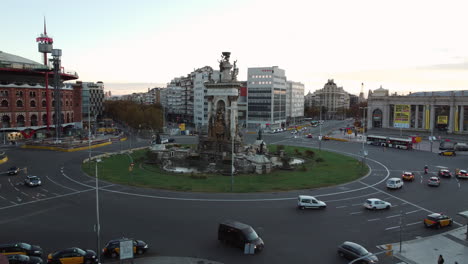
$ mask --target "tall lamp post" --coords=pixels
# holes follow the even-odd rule
[[[97,222],[96,226],[97,246],[97,253],[99,257],[100,251],[100,219],[99,208],[99,204],[98,177],[98,162],[102,161],[100,160],[102,159],[96,159],[95,164],[95,178],[96,202],[96,224]]]
[[[321,151],[322,134],[322,129],[321,131],[322,124],[321,119],[322,121],[322,105],[320,105],[320,111],[319,126],[319,131],[320,129],[319,136],[319,151]]]
[[[59,84],[60,86],[60,68],[62,52],[60,49],[52,49],[52,53],[53,59],[51,59],[53,63],[54,69],[54,82],[55,110],[55,114],[56,119],[55,121],[56,137],[56,141],[58,144],[60,138],[61,128],[61,96],[60,89]]]
[[[367,121],[365,117],[365,110],[369,108],[367,107],[360,107],[358,108],[363,109],[363,113],[361,125],[362,129],[362,153],[363,157],[362,164],[363,168],[366,161],[367,152],[365,149],[365,140],[366,142],[365,135],[365,127],[366,127],[365,123],[367,123]]]

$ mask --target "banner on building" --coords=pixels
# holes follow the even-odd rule
[[[180,131],[185,131],[186,127],[185,129],[185,123],[181,123],[180,125],[179,123],[179,127]]]
[[[410,126],[410,113],[411,115],[410,108],[411,110],[410,105],[395,105],[394,108],[394,127],[397,128],[409,128]]]
[[[448,124],[448,116],[443,116],[439,115],[437,119],[437,124]]]

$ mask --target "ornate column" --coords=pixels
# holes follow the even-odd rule
[[[388,103],[384,103],[384,105],[382,105],[382,110],[383,108],[382,115],[382,128],[388,128],[389,126],[389,107],[390,107]]]
[[[426,120],[427,105],[423,105],[423,110],[422,125],[422,129],[429,129],[427,128],[428,126]]]
[[[418,116],[419,116],[419,105],[415,105],[415,114],[414,112],[415,116],[415,127],[413,128],[417,128],[415,129],[419,128]]]
[[[432,103],[430,106],[429,124],[429,128],[431,132],[432,131],[434,130],[435,110],[435,105]]]
[[[448,131],[446,131],[450,133],[454,132],[454,122],[455,124],[454,119],[455,121],[454,115],[455,109],[454,105],[450,105],[449,118],[448,127]]]
[[[461,110],[460,108],[459,121],[459,131],[462,132],[464,131],[464,105],[462,105],[460,106]]]

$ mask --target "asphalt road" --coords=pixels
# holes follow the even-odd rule
[[[456,213],[467,209],[466,194],[468,190],[468,182],[455,179],[443,179],[440,187],[429,187],[426,183],[428,176],[421,173],[425,164],[430,165],[431,175],[441,166],[449,167],[452,171],[456,168],[467,168],[467,156],[443,157],[427,152],[390,149],[368,146],[369,155],[367,160],[372,172],[366,177],[354,182],[328,188],[275,193],[239,194],[216,194],[182,193],[149,189],[143,189],[100,182],[101,247],[110,239],[122,236],[145,240],[151,248],[147,255],[185,256],[206,258],[226,263],[348,263],[336,255],[336,246],[346,240],[360,243],[372,251],[378,251],[376,246],[394,242],[432,235],[458,226],[435,230],[423,228],[422,219],[431,212],[443,212],[453,217],[457,223],[465,223]],[[6,171],[10,166],[27,167],[28,174],[40,176],[44,186],[30,189],[22,184],[25,175],[22,171],[18,176],[0,175],[0,243],[20,241],[41,245],[47,253],[73,246],[96,250],[96,234],[94,230],[96,221],[95,179],[81,173],[80,164],[89,155],[87,151],[68,153],[11,148],[7,149],[9,161],[0,166],[0,171]],[[252,225],[265,242],[265,251],[254,256],[244,256],[242,250],[228,247],[217,241],[217,224],[224,219],[235,219]],[[318,148],[318,140],[301,137],[293,138],[289,132],[274,134],[264,134],[264,140],[269,144],[282,144]],[[324,141],[321,148],[359,157],[362,144],[350,142]],[[296,210],[297,194],[313,195],[327,203],[328,207],[324,210]],[[401,190],[389,191],[385,188],[385,180],[391,177],[400,177],[403,171],[416,171],[416,180],[405,184]],[[391,210],[369,211],[363,209],[362,204],[368,198],[380,198],[393,204]],[[98,149],[92,154],[113,151],[148,144],[147,140],[133,140]],[[343,126],[344,122],[326,122],[323,128],[323,132]],[[177,142],[190,143],[194,137],[176,137]],[[382,263],[398,263],[393,258],[381,256]],[[246,142],[252,142],[257,135],[246,135]],[[315,136],[319,128],[313,128],[310,132]]]

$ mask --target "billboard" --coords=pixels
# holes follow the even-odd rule
[[[409,128],[410,126],[410,115],[411,113],[410,108],[411,110],[410,105],[395,105],[394,108],[394,127],[397,128]]]
[[[437,124],[446,124],[444,125],[448,124],[448,116],[439,115],[437,119]]]

